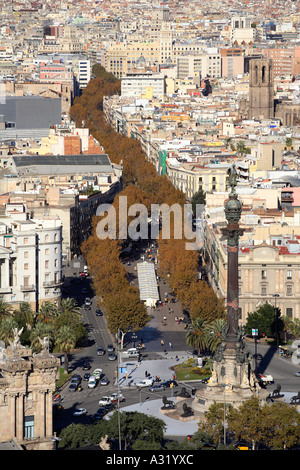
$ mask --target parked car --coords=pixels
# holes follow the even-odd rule
[[[86,362],[85,364],[84,362],[82,369],[85,370],[90,370],[91,368],[91,367],[90,363]]]
[[[117,359],[117,358],[116,354],[112,353],[111,352],[108,356],[108,360],[113,361]]]
[[[109,380],[108,379],[104,377],[104,378],[101,379],[100,384],[101,385],[105,386],[109,384]]]
[[[82,416],[87,414],[87,410],[84,408],[80,408],[76,409],[73,413],[73,416]]]
[[[91,306],[92,303],[90,298],[88,297],[86,297],[85,300],[85,305],[87,306]]]
[[[151,392],[164,391],[166,387],[162,384],[154,384],[156,385],[152,385],[149,389]]]
[[[97,350],[97,355],[99,356],[103,356],[105,354],[105,350],[101,347],[98,347]]]
[[[85,373],[83,377],[83,380],[88,381],[90,377],[90,373]]]
[[[299,377],[300,377],[300,371],[296,372],[292,375]]]

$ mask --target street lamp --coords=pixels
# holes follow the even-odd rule
[[[278,347],[278,312],[277,308],[276,299],[280,297],[279,294],[272,294],[273,299],[274,297],[275,308],[274,306],[275,320],[275,331],[276,347]]]

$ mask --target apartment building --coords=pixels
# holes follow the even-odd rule
[[[0,216],[0,243],[1,247],[0,260],[0,296],[7,302],[15,306],[24,301],[29,303],[33,309],[38,309],[42,302],[47,300],[56,304],[60,301],[61,293],[60,287],[62,283],[62,224],[58,217],[53,217],[30,218],[25,205],[21,203],[6,203],[4,215]]]
[[[9,157],[7,161],[7,167],[0,172],[0,188],[1,194],[6,194],[7,202],[22,203],[26,206],[31,218],[58,217],[62,225],[62,254],[64,261],[80,254],[80,248],[83,242],[91,234],[92,220],[96,213],[98,206],[103,203],[111,203],[115,195],[122,189],[122,168],[111,164],[109,157],[105,154],[93,155],[81,154],[79,155],[14,155]]]
[[[166,87],[165,78],[162,74],[142,73],[134,73],[132,72],[127,74],[121,78],[121,97],[133,97],[138,98],[144,95],[150,99],[155,98],[162,98],[166,91]]]
[[[274,295],[278,293],[277,306],[283,315],[287,315],[291,319],[300,318],[300,272],[299,268],[300,258],[300,226],[291,227],[278,225],[248,226],[244,235],[240,240],[238,275],[239,281],[239,302],[240,316],[239,320],[241,325],[245,324],[249,312],[255,311],[258,307],[266,302],[274,305],[275,300]],[[216,292],[221,297],[226,298],[227,286],[227,243],[223,240],[220,225],[208,222],[205,231],[206,260],[208,277]]]

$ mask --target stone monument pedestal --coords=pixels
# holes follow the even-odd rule
[[[234,407],[238,407],[245,401],[255,396],[261,401],[265,401],[269,395],[268,391],[260,387],[252,370],[252,358],[245,350],[242,342],[237,341],[230,343],[223,343],[215,355],[212,375],[206,387],[197,391],[191,407],[199,412],[206,412],[213,403],[226,403],[230,404]]]

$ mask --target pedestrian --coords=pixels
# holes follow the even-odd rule
[[[164,341],[165,340],[161,339],[161,346],[164,346]]]
[[[145,377],[147,377],[148,373],[149,372],[145,371]]]
[[[173,343],[169,342],[169,348],[172,349],[172,344]]]

